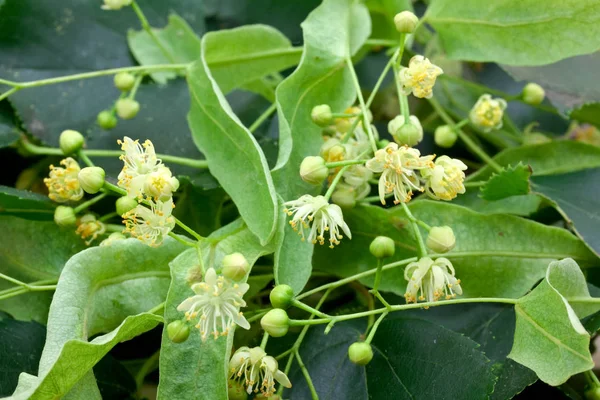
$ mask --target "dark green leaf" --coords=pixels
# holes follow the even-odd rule
[[[0,102],[0,148],[9,146],[19,139],[19,133],[14,121],[14,115],[13,111],[7,102]]]
[[[186,177],[179,177],[181,185],[179,192],[181,193],[177,200],[176,207],[173,214],[188,226],[201,235],[206,236],[221,227],[220,217],[226,194],[221,188],[205,189],[195,185]]]
[[[0,215],[9,215],[16,216],[27,219],[38,220],[53,220],[55,204],[51,202],[49,198],[40,194],[1,185],[0,186]]]
[[[480,190],[480,196],[484,199],[489,201],[500,200],[508,197],[528,194],[530,191],[530,185],[529,178],[531,174],[531,170],[530,167],[520,163],[514,167],[510,166],[504,168],[501,172],[492,175],[491,177]]]
[[[452,202],[455,204],[463,206],[484,214],[511,214],[526,217],[530,216],[536,212],[546,201],[543,197],[537,194],[530,194],[518,196],[513,196],[495,201],[487,201],[481,198],[476,190],[468,190],[466,194],[460,196]]]

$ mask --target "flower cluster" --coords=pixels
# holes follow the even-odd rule
[[[422,301],[433,302],[437,301],[441,298],[449,299],[462,294],[462,289],[460,285],[460,280],[455,277],[455,272],[454,268],[449,260],[443,257],[435,260],[435,261],[428,257],[423,257],[419,261],[408,264],[404,272],[404,277],[408,282],[406,292],[404,296],[407,303]]]
[[[164,202],[159,200],[155,202],[151,200],[147,201],[150,208],[140,204],[123,215],[125,226],[126,224],[125,232],[151,246],[154,247],[158,246],[175,226],[175,218],[171,215],[174,207],[172,198]]]
[[[501,128],[503,124],[502,120],[504,112],[507,106],[506,100],[499,98],[494,99],[488,94],[483,94],[478,100],[471,110],[469,116],[469,118],[472,124],[478,127],[484,132],[488,132],[492,130],[496,130]]]
[[[279,370],[277,361],[272,357],[267,355],[264,350],[259,347],[250,348],[246,347],[240,347],[233,355],[230,360],[229,365],[230,375],[229,379],[242,384],[247,387],[246,391],[249,394],[261,392],[264,397],[271,397],[275,392],[275,380],[285,387],[291,388],[291,383],[285,373]]]
[[[433,94],[432,90],[438,76],[443,74],[443,70],[439,67],[433,64],[426,58],[420,55],[415,55],[409,62],[409,66],[400,70],[398,78],[404,94],[407,95],[411,93],[416,97],[423,98],[431,98]]]
[[[78,175],[80,171],[80,165],[72,158],[68,157],[59,162],[64,167],[57,167],[51,164],[49,177],[44,179],[44,182],[48,189],[50,199],[57,202],[62,203],[69,201],[75,201],[79,200],[83,197],[84,193],[79,182]]]

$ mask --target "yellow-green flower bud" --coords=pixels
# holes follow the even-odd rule
[[[135,117],[138,113],[140,109],[140,105],[137,101],[127,98],[119,99],[116,103],[116,110],[119,117],[123,119],[131,119]]]
[[[249,270],[249,264],[245,257],[241,253],[237,252],[228,255],[223,258],[222,263],[222,275],[231,280],[236,281],[240,281],[245,277]]]
[[[115,115],[110,111],[108,110],[104,110],[99,113],[97,117],[97,122],[100,127],[105,130],[109,130],[114,128],[117,124],[117,119]]]
[[[406,33],[408,34],[413,33],[417,26],[419,21],[418,17],[413,13],[409,11],[403,11],[403,12],[396,14],[394,18],[394,23],[398,32],[402,33]]]
[[[333,119],[332,112],[330,106],[326,104],[321,104],[323,105],[318,105],[313,108],[311,112],[311,118],[315,124],[321,127],[327,127],[333,123]]]
[[[275,337],[282,337],[286,335],[288,331],[289,327],[289,318],[286,312],[282,309],[277,308],[269,311],[266,315],[262,317],[261,322],[260,321],[262,327],[270,336]]]
[[[419,120],[416,116],[409,116],[409,123],[405,123],[405,118],[401,114],[389,122],[388,127],[388,131],[393,137],[396,143],[401,145],[414,146],[420,142],[423,138],[423,130]]]
[[[585,395],[586,400],[600,400],[600,387],[598,387],[597,386],[589,389],[584,392],[584,397]]]
[[[109,246],[114,242],[127,239],[127,237],[121,233],[119,232],[113,232],[104,240],[100,243],[100,246]]]
[[[381,149],[385,148],[390,142],[390,141],[386,139],[383,139],[378,142],[378,148]]]
[[[437,145],[444,148],[451,148],[455,143],[458,137],[456,132],[448,125],[444,125],[437,127],[434,133],[434,140]]]
[[[426,246],[433,251],[439,253],[445,253],[453,249],[456,243],[455,236],[452,229],[448,226],[436,227],[431,228],[427,237]]]
[[[242,382],[236,380],[230,379],[228,382],[228,400],[248,400],[248,395],[246,391],[246,388]],[[254,399],[258,398],[255,395]]]
[[[288,285],[284,284],[280,284],[275,287],[271,292],[269,297],[271,303],[274,308],[279,309],[286,309],[291,305],[294,298],[294,293],[292,288]]]
[[[131,74],[127,72],[121,72],[117,74],[116,74],[114,78],[114,83],[116,87],[120,90],[125,92],[130,90],[134,87],[135,81],[135,77]]]
[[[185,322],[180,320],[177,320],[170,323],[167,327],[167,332],[169,339],[175,343],[180,343],[184,342],[188,339],[190,332],[189,326]]]
[[[90,194],[94,194],[98,192],[104,186],[105,180],[105,172],[102,168],[98,167],[86,167],[81,169],[78,175],[79,182],[82,189],[86,192]]]
[[[529,83],[522,89],[522,97],[524,102],[531,105],[537,105],[543,102],[545,96],[545,92],[543,88],[539,85],[535,83]]]
[[[377,236],[371,243],[369,249],[372,255],[379,259],[390,257],[394,255],[395,251],[395,245],[394,240],[390,238],[385,236]]]
[[[300,175],[303,181],[315,185],[319,185],[328,177],[329,173],[329,169],[325,165],[325,161],[322,157],[318,156],[309,156],[305,157],[300,166]]]
[[[73,130],[66,130],[61,133],[59,140],[59,145],[61,150],[65,155],[69,155],[77,152],[84,146],[85,140],[82,134],[77,131]]]
[[[119,10],[123,7],[131,5],[132,1],[133,0],[104,0],[104,4],[101,8],[105,10]]]
[[[116,210],[118,214],[122,216],[124,214],[138,206],[138,202],[136,199],[125,196],[124,196],[117,199],[116,204]]]
[[[54,216],[54,220],[57,225],[62,227],[66,227],[75,226],[77,219],[73,208],[65,206],[59,206],[55,208]]]
[[[365,342],[355,342],[349,347],[348,352],[348,356],[352,363],[363,366],[368,364],[372,360],[373,356],[373,352],[370,344]]]

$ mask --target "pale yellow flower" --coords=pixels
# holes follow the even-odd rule
[[[439,67],[433,64],[426,58],[420,55],[418,55],[411,58],[408,68],[401,69],[399,73],[399,79],[402,86],[402,90],[405,95],[412,93],[415,97],[422,98],[431,98],[433,94],[432,90],[438,76],[443,74],[443,70]]]
[[[44,179],[44,182],[48,189],[49,193],[48,197],[52,200],[61,203],[69,201],[75,201],[79,200],[83,197],[84,193],[79,181],[78,176],[80,169],[79,164],[73,159],[69,157],[60,161],[60,164],[65,167],[55,167],[54,165],[50,165],[50,172],[49,177]]]
[[[457,159],[453,159],[447,156],[441,156],[435,162],[433,168],[422,170],[421,175],[425,182],[425,189],[427,194],[431,197],[438,200],[444,200],[448,201],[453,199],[459,194],[465,193],[464,181],[465,177],[464,171],[468,168],[463,162]]]
[[[275,393],[275,380],[285,387],[290,388],[292,385],[285,373],[279,370],[277,361],[273,357],[269,356],[259,347],[255,347],[251,349],[247,347],[240,347],[233,355],[229,363],[230,380],[237,381],[247,387],[247,393],[249,394],[261,392],[262,396],[269,397]]]
[[[155,202],[151,200],[147,200],[150,208],[140,204],[123,215],[125,225],[126,225],[125,231],[150,246],[156,247],[162,243],[165,238],[175,226],[175,218],[171,215],[174,207],[172,198],[164,202],[159,200]]]
[[[90,238],[85,243],[89,245],[100,235],[104,234],[106,230],[105,224],[97,220],[95,216],[91,214],[86,214],[80,218],[77,222],[77,226],[76,233],[81,236],[84,240]]]
[[[460,285],[460,280],[455,278],[455,271],[450,261],[445,258],[438,258],[435,261],[428,257],[423,257],[419,261],[408,264],[404,272],[404,277],[408,282],[406,292],[404,296],[407,303],[421,301],[434,302],[443,297],[447,300],[462,294],[462,289]]]
[[[478,100],[470,112],[469,117],[472,124],[479,128],[484,132],[488,132],[492,130],[496,130],[501,128],[503,124],[503,115],[507,105],[506,100],[499,98],[494,99],[488,94],[483,94]]]

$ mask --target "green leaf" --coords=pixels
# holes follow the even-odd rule
[[[19,190],[11,187],[0,185],[0,215],[10,215],[33,220],[53,220],[55,205],[47,196],[23,190]]]
[[[580,319],[588,316],[600,310],[600,302],[596,303],[592,302],[586,279],[577,263],[573,260],[569,258],[550,263],[547,274],[547,280],[555,289],[569,301],[569,303]]]
[[[535,371],[539,378],[550,385],[557,386],[564,383],[572,375],[592,369],[594,365],[589,349],[590,336],[581,324],[574,311],[558,288],[554,286],[551,280],[556,279],[557,274],[565,273],[571,277],[575,272],[573,268],[577,266],[569,263],[552,263],[545,278],[529,295],[518,300],[515,310],[517,316],[514,343],[509,357]],[[554,269],[563,269],[554,272],[554,278],[550,277]]]
[[[251,231],[260,238],[262,244],[266,244],[275,233],[278,209],[278,203],[272,179],[265,156],[253,136],[232,111],[217,84],[211,75],[205,60],[203,57],[191,67],[188,78],[191,100],[191,109],[187,117],[195,143],[207,159],[211,173],[231,197]]]
[[[476,190],[467,190],[466,193],[453,200],[453,204],[460,205],[481,213],[488,214],[511,214],[526,217],[530,216],[536,212],[543,204],[548,202],[543,197],[537,194],[530,194],[510,197],[495,201],[488,201],[481,198]]]
[[[15,124],[14,117],[14,113],[10,106],[7,102],[0,102],[0,149],[11,145],[19,139],[19,132]]]
[[[282,243],[280,244],[275,253],[274,275],[276,284],[286,284],[292,287],[295,294],[300,293],[310,278],[312,271],[312,258],[314,249],[314,245],[309,241],[301,241],[298,235],[287,222],[286,214],[282,212],[284,226],[280,228],[283,233]]]
[[[179,177],[181,185],[177,192],[180,192],[173,214],[184,223],[202,236],[207,236],[212,232],[220,228],[221,224],[220,218],[222,209],[226,194],[221,188],[205,189],[195,185],[186,177]]]
[[[593,0],[584,0],[548,1],[542,8],[537,0],[496,0],[492,6],[483,5],[477,0],[435,0],[428,9],[424,18],[438,33],[449,58],[485,62],[495,62],[512,65],[538,65],[549,64],[568,57],[591,53],[600,49],[600,6]]]
[[[394,16],[398,13],[407,10],[413,12],[413,6],[411,0],[367,0],[365,3],[369,10],[372,22],[373,31],[370,38],[397,40],[398,34],[394,22]]]
[[[596,253],[600,255],[600,236],[597,228],[600,221],[600,203],[598,199],[600,188],[595,184],[600,178],[600,170],[595,168],[567,174],[533,178],[533,184],[534,190],[544,195],[552,201],[557,209],[574,230]]]
[[[131,51],[141,65],[188,63],[195,61],[200,57],[200,39],[184,19],[175,14],[171,14],[168,20],[168,24],[162,29],[151,28],[153,36],[144,30],[137,31],[133,30],[129,30],[127,34],[127,38]],[[158,83],[165,84],[167,80],[175,78],[178,75],[172,71],[156,72],[151,74],[152,78]]]
[[[529,178],[532,172],[529,166],[519,163],[514,167],[510,166],[506,167],[500,172],[491,177],[480,190],[480,196],[484,199],[489,201],[500,200],[508,197],[528,194],[530,191],[530,185]]]
[[[450,252],[443,255],[451,260],[461,281],[465,297],[509,297],[516,298],[523,295],[540,279],[544,277],[549,261],[570,257],[575,259],[583,266],[597,265],[597,258],[583,242],[566,230],[507,215],[484,215],[453,204],[421,200],[411,203],[410,208],[415,216],[431,226],[451,226],[456,237],[456,247]],[[344,277],[375,268],[376,260],[368,251],[370,243],[376,236],[383,235],[391,237],[396,243],[396,254],[385,262],[392,262],[416,256],[416,245],[411,228],[401,207],[383,208],[372,206],[361,206],[345,213],[345,219],[353,233],[352,240],[345,239],[334,249],[318,247],[315,251],[314,268]],[[403,295],[406,285],[402,266],[383,273],[381,289]],[[374,274],[360,281],[372,286]]]
[[[365,6],[352,0],[326,0],[314,10],[302,24],[304,35],[304,53],[299,66],[286,80],[279,85],[276,92],[279,120],[280,140],[279,156],[274,172],[274,178],[279,194],[287,201],[305,193],[315,192],[315,187],[302,181],[299,175],[299,166],[304,157],[317,154],[322,143],[321,129],[312,122],[310,115],[313,107],[320,104],[329,104],[334,112],[340,112],[353,103],[356,97],[350,73],[345,65],[345,59],[358,51],[370,34],[371,26],[369,15]]]

